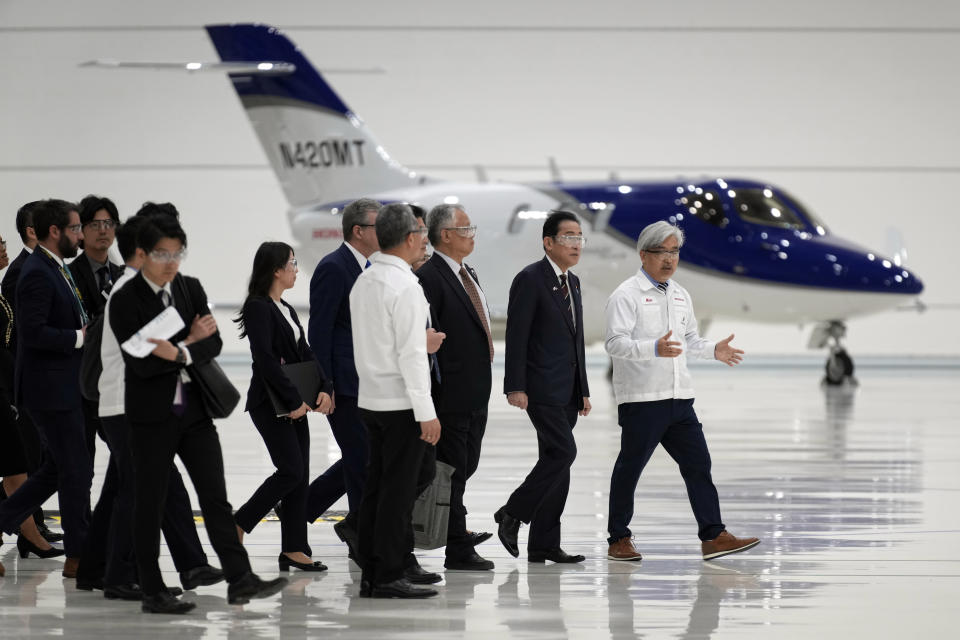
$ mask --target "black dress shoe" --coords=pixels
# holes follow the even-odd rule
[[[348,548],[348,557],[356,562],[358,557],[357,550],[359,545],[358,532],[344,519],[334,524],[333,528],[338,538],[346,544]]]
[[[143,595],[142,600],[141,611],[148,613],[179,614],[186,613],[195,608],[196,604],[192,602],[187,602],[179,600],[167,591],[163,590],[154,595]]]
[[[494,570],[494,562],[485,559],[474,552],[471,552],[466,555],[458,558],[446,558],[444,566],[447,570],[481,571]]]
[[[471,546],[475,546],[480,544],[486,541],[491,538],[493,534],[489,532],[467,532],[467,541]]]
[[[282,577],[267,581],[262,580],[255,573],[248,572],[237,581],[228,586],[228,604],[247,604],[250,599],[265,598],[275,594],[281,590],[288,584],[288,580]]]
[[[114,600],[118,599],[132,601],[138,601],[143,599],[143,593],[139,585],[135,583],[127,583],[129,584],[107,585],[104,589],[104,598]],[[175,594],[168,592],[170,595],[175,597]]]
[[[409,580],[402,578],[391,582],[375,585],[372,590],[372,597],[377,598],[425,598],[435,596],[439,593],[433,589],[414,586]]]
[[[42,521],[36,524],[39,532],[44,539],[51,543],[63,541],[64,533],[55,532],[49,529],[49,527]]]
[[[219,569],[208,564],[203,565],[184,571],[180,572],[180,580],[184,590],[192,590],[199,586],[207,586],[219,583],[224,580],[224,573]]]
[[[427,571],[419,565],[415,565],[404,569],[404,579],[414,584],[433,584],[442,581],[443,577],[439,574]]]
[[[104,584],[102,579],[84,578],[78,578],[76,582],[76,588],[79,590],[89,591],[98,590],[104,590]]]
[[[51,558],[64,555],[65,551],[60,548],[54,547],[44,550],[36,546],[25,537],[20,534],[17,539],[17,547],[21,558],[25,560],[31,552],[39,558]]]
[[[292,566],[306,572],[319,572],[327,570],[328,567],[319,561],[314,561],[310,563],[303,563],[295,561],[284,554],[282,552],[278,557],[279,570],[282,572],[288,572]]]
[[[585,556],[581,555],[571,555],[559,548],[542,551],[528,551],[528,562],[535,563],[542,563],[548,560],[555,563],[578,563],[585,560]]]
[[[504,506],[494,514],[495,521],[498,525],[498,536],[503,545],[510,554],[514,557],[519,557],[518,536],[521,521],[515,518],[506,512]]]

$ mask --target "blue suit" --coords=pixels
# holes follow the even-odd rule
[[[40,467],[15,494],[0,505],[0,530],[10,533],[54,492],[58,492],[65,536],[64,547],[68,557],[79,559],[89,524],[89,496],[92,477],[92,462],[86,447],[79,381],[81,349],[76,348],[77,332],[82,326],[80,304],[55,260],[38,247],[25,261],[18,281],[15,305],[19,330],[15,375],[15,397],[19,407],[28,413],[37,427],[49,454]]]
[[[366,430],[357,409],[358,377],[354,361],[349,294],[362,269],[352,251],[344,244],[323,258],[315,269],[310,286],[310,311],[308,334],[310,345],[322,370],[332,376],[335,395],[335,411],[327,417],[334,436],[341,450],[342,457],[311,483],[307,505],[307,519],[312,522],[321,515],[345,493],[347,493],[351,520],[359,509],[366,472],[368,449]]]
[[[557,276],[546,258],[524,268],[514,279],[509,295],[506,335],[504,393],[523,391],[528,395],[527,413],[537,432],[540,458],[522,484],[511,495],[506,505],[506,512],[529,525],[528,552],[543,552],[560,547],[560,521],[569,488],[570,469],[577,452],[572,431],[577,421],[578,410],[583,408],[583,397],[589,397],[585,365],[582,304],[579,279],[568,271],[570,299],[574,316],[566,306]]]

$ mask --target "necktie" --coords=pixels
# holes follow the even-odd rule
[[[434,353],[428,353],[428,360],[430,364],[430,370],[433,372],[437,382],[440,383],[441,381],[441,374],[439,369],[439,365],[438,356]],[[426,325],[427,330],[431,328],[431,322],[429,317],[428,317]]]
[[[665,294],[667,289],[667,285],[664,283],[658,282],[657,284],[657,288],[660,292]]]
[[[371,264],[370,260],[367,260],[365,264],[364,269],[370,268]]]
[[[186,399],[183,390],[183,383],[179,372],[177,378],[177,382],[174,399],[172,407],[172,411],[178,418],[184,415],[186,407]],[[171,306],[172,300],[169,292],[162,288],[157,294],[165,308]]]
[[[96,274],[99,290],[104,297],[107,297],[113,285],[109,267],[106,265],[99,268]]]
[[[560,274],[559,279],[561,284],[560,289],[563,296],[564,305],[573,320],[574,325],[575,327],[575,320],[572,313],[572,301],[569,294],[569,289],[567,283],[567,274]]]
[[[479,293],[473,280],[468,273],[463,265],[460,267],[459,274],[468,295],[486,334],[491,363],[493,361],[494,351],[490,329],[488,324]]]

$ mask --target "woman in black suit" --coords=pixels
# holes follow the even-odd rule
[[[256,253],[246,300],[236,321],[240,327],[240,337],[248,337],[253,361],[246,407],[268,450],[276,470],[236,512],[235,519],[241,541],[244,532],[249,533],[279,501],[281,506],[282,551],[278,559],[280,571],[292,566],[307,571],[323,571],[327,566],[311,560],[307,536],[306,504],[309,478],[309,433],[306,413],[312,410],[327,414],[333,410],[332,384],[316,364],[324,385],[315,402],[315,409],[302,400],[295,386],[284,373],[281,365],[308,361],[316,363],[294,308],[280,298],[283,292],[293,287],[298,273],[297,262],[291,247],[283,242],[263,242]],[[284,415],[279,416],[267,392],[268,387],[282,403]]]
[[[2,484],[6,495],[12,495],[26,480],[28,463],[23,447],[17,423],[17,414],[14,406],[14,355],[17,347],[13,342],[14,318],[13,305],[0,293],[0,475],[3,479]],[[21,558],[27,558],[30,552],[42,558],[48,558],[63,555],[63,550],[52,546],[41,535],[33,518],[28,516],[21,525],[17,545]],[[6,242],[0,236],[0,272],[8,266],[9,261],[6,251]],[[4,575],[3,565],[0,563],[0,576]],[[0,532],[0,544],[2,544],[2,532]]]

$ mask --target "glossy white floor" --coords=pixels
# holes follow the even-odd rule
[[[519,638],[747,638],[954,637],[960,618],[955,600],[960,592],[960,419],[960,368],[861,368],[858,390],[825,392],[818,385],[819,371],[809,368],[747,366],[733,371],[719,365],[696,368],[698,410],[710,443],[725,522],[732,533],[761,536],[763,543],[753,551],[708,563],[701,562],[695,527],[678,472],[666,453],[658,451],[640,482],[634,528],[643,563],[618,563],[605,560],[608,477],[618,448],[615,408],[601,368],[590,370],[595,412],[576,427],[579,452],[564,521],[564,547],[589,557],[581,566],[535,565],[509,557],[495,538],[478,549],[498,565],[493,573],[448,573],[439,597],[421,602],[358,599],[358,575],[327,521],[309,526],[313,550],[331,569],[318,575],[291,573],[292,583],[279,597],[237,608],[226,604],[224,585],[202,588],[188,597],[199,605],[191,615],[171,617],[140,614],[138,605],[106,601],[99,593],[79,592],[60,576],[61,560],[18,559],[10,543],[0,550],[8,575],[0,580],[0,637],[64,636],[70,638],[303,638],[320,637],[395,638],[508,637]],[[480,470],[468,486],[469,526],[495,532],[491,515],[530,468],[537,452],[534,435],[525,416],[494,395]],[[231,501],[239,506],[271,469],[265,450],[244,413],[221,423]],[[267,521],[246,538],[256,572],[277,576],[279,523]],[[323,418],[313,421],[313,474],[337,456]],[[442,571],[442,551],[422,553],[423,566]],[[178,584],[169,557],[162,558],[170,584]]]

